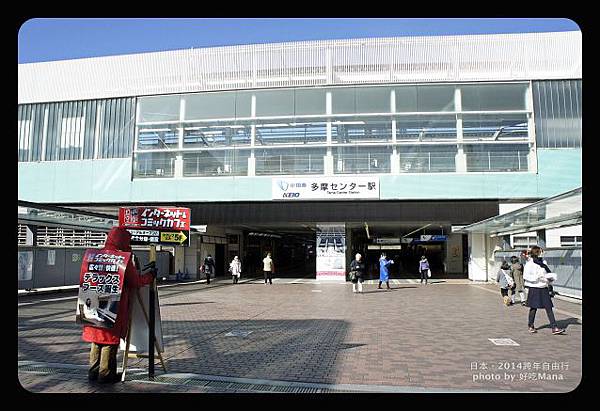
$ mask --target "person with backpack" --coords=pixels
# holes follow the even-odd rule
[[[525,286],[529,287],[527,300],[527,304],[530,308],[528,320],[528,328],[530,333],[536,333],[534,322],[536,314],[538,308],[544,308],[548,317],[553,334],[562,334],[566,331],[558,327],[554,314],[552,300],[548,288],[549,283],[556,279],[556,275],[552,273],[550,269],[542,258],[543,251],[541,247],[537,246],[533,246],[530,252],[525,266],[523,275],[525,282]]]
[[[511,300],[508,295],[509,291],[514,285],[514,281],[510,275],[510,267],[507,261],[503,261],[501,266],[497,274],[496,282],[499,283],[502,297],[503,297],[503,303],[507,306],[511,306]]]

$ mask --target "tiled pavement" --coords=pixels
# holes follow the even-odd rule
[[[19,379],[24,388],[33,392],[290,392],[294,381],[296,392],[376,391],[382,392],[466,390],[489,391],[566,392],[575,388],[580,381],[582,332],[581,305],[555,299],[559,324],[568,329],[566,335],[553,336],[547,327],[534,334],[527,332],[527,307],[502,305],[499,291],[494,285],[469,283],[464,281],[440,281],[426,286],[406,281],[392,281],[392,290],[378,290],[375,281],[365,284],[363,295],[352,294],[350,284],[320,283],[308,280],[275,279],[273,286],[252,280],[235,285],[221,281],[161,288],[159,292],[168,374],[163,375],[158,362],[156,368],[158,384],[146,381],[147,360],[129,360],[130,367],[143,371],[128,374],[126,383],[109,386],[86,383],[85,374],[89,346],[80,339],[81,330],[74,320],[75,292],[19,298]],[[488,338],[511,338],[520,346],[495,346]],[[548,326],[544,310],[538,312],[535,326]],[[556,380],[540,380],[543,374]],[[35,373],[36,366],[44,367]]]

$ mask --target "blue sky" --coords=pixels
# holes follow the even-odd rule
[[[566,31],[579,30],[578,24],[568,19],[492,18],[478,19],[470,18],[384,19],[364,18],[266,19],[245,18],[229,19],[109,19],[42,18],[25,21],[18,32],[18,63],[24,63],[180,49],[230,45],[283,42],[292,41],[371,37],[441,35]]]

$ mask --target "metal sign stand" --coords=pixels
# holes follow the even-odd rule
[[[149,370],[148,375],[150,380],[154,380],[154,349],[155,347],[164,372],[168,372],[161,353],[161,348],[155,333],[155,297],[157,293],[156,286],[156,279],[154,279],[149,290],[149,312],[147,313],[138,289],[135,290],[135,294],[140,306],[145,319],[148,324],[149,332],[149,342],[148,346]],[[127,332],[125,352],[123,362],[123,371],[121,381],[125,381],[128,359],[130,356],[134,358],[145,358],[147,355],[135,354],[130,354],[129,349],[131,337],[131,328],[133,309],[133,304],[130,302],[129,311],[128,328]],[[150,252],[150,261],[156,261],[156,250],[155,245],[151,245]]]

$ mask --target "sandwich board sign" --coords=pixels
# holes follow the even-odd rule
[[[124,276],[127,265],[132,253],[110,250],[88,249],[84,254],[80,272],[80,285],[76,310],[76,323],[103,328],[113,328],[117,320],[124,281]]]
[[[190,227],[191,213],[189,208],[173,207],[161,207],[144,206],[140,207],[121,207],[119,210],[119,225],[128,230],[132,234],[131,245],[176,245],[188,247],[190,244]]]

